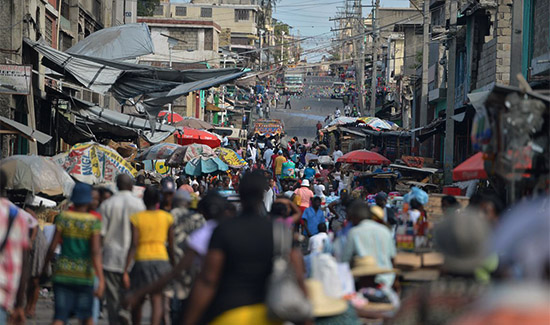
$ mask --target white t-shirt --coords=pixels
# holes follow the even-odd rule
[[[417,221],[421,215],[421,212],[417,210],[409,210],[408,212],[409,220],[416,224]]]
[[[328,237],[327,233],[323,232],[321,232],[309,238],[308,251],[311,253],[320,253],[324,250],[325,240],[328,240],[329,237]]]
[[[325,190],[325,186],[322,184],[315,184],[314,187],[314,192],[315,196],[321,197],[325,197],[324,190]]]
[[[333,158],[334,162],[337,162],[338,158],[342,157],[343,155],[342,151],[340,150],[335,150],[333,153]]]

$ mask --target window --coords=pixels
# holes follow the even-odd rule
[[[176,7],[176,16],[186,16],[187,14],[187,7],[177,6]]]
[[[201,17],[205,17],[210,18],[212,17],[212,8],[201,8]]]
[[[204,50],[213,50],[213,29],[207,29],[205,30],[204,39]]]
[[[235,9],[235,21],[246,21],[250,19],[250,11],[245,9]]]
[[[156,16],[164,16],[164,9],[163,5],[158,5],[157,7],[156,5],[153,15]]]
[[[45,38],[49,45],[53,46],[53,22],[47,15],[45,18]]]

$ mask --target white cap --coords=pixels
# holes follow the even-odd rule
[[[310,184],[309,180],[305,179],[304,179],[301,184],[302,187],[309,187],[310,185]]]

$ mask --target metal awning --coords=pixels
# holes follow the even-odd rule
[[[52,138],[51,136],[42,132],[15,121],[4,117],[0,116],[0,126],[2,126],[2,129],[6,129],[15,133],[19,134],[23,136],[31,141],[36,141],[42,144],[49,142]]]

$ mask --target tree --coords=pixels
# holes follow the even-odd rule
[[[140,16],[152,16],[154,12],[156,7],[160,4],[160,0],[138,0],[137,3],[137,15]]]

